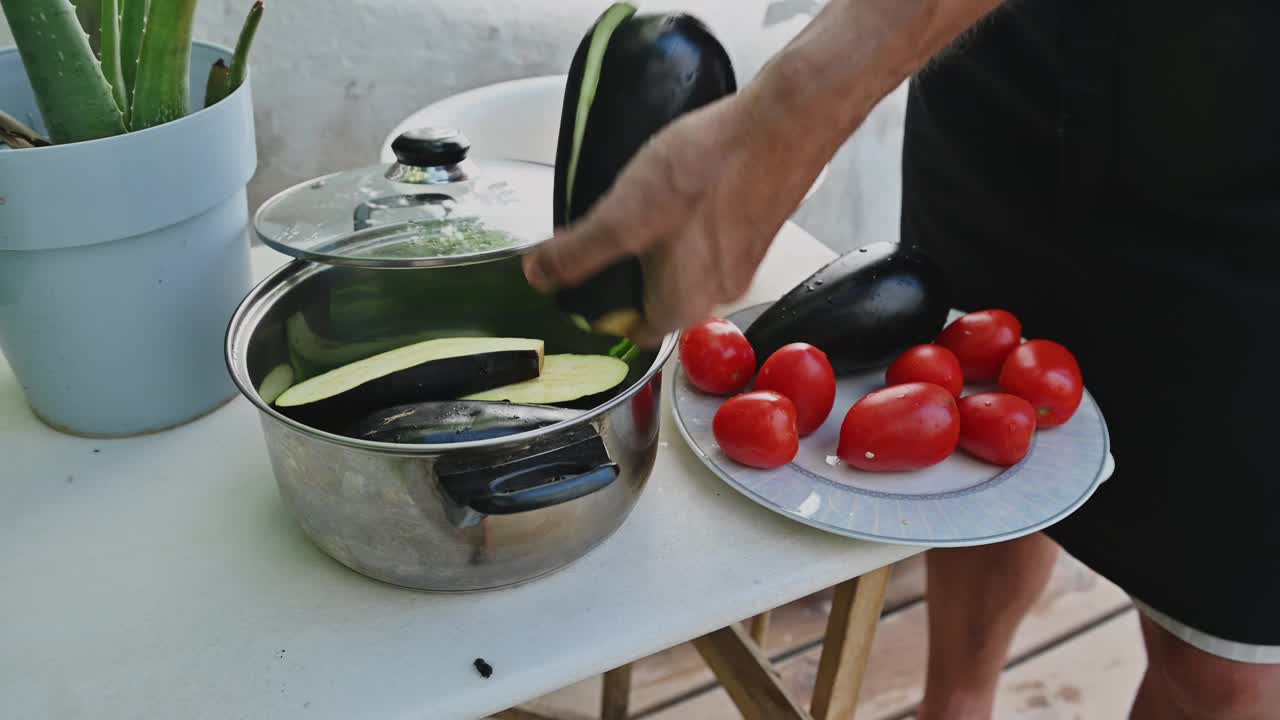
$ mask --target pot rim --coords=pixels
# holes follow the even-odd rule
[[[376,442],[357,439],[320,430],[287,417],[264,402],[248,377],[247,364],[247,348],[237,350],[238,343],[260,320],[265,306],[287,292],[290,285],[281,282],[285,277],[306,275],[324,270],[326,264],[292,258],[288,263],[268,274],[239,303],[228,324],[224,339],[224,361],[236,387],[259,411],[276,422],[311,438],[354,449],[383,454],[407,456],[431,456],[459,450],[493,448],[532,440],[557,433],[567,427],[590,421],[609,412],[627,402],[653,381],[654,377],[665,367],[677,344],[679,333],[669,333],[656,351],[654,361],[639,380],[610,400],[569,419],[518,434],[482,440],[434,444]]]

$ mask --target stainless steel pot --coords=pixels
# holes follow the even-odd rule
[[[226,345],[227,366],[240,391],[257,406],[279,492],[309,537],[326,553],[359,573],[397,585],[431,591],[472,591],[512,585],[563,568],[602,542],[624,522],[648,480],[657,448],[661,369],[676,344],[671,337],[657,350],[630,358],[630,374],[614,397],[565,421],[517,435],[467,442],[429,445],[375,442],[323,432],[283,416],[270,403],[290,384],[369,355],[431,337],[470,335],[537,337],[545,340],[547,353],[605,353],[616,339],[584,330],[526,283],[518,260],[527,243],[455,264],[411,259],[396,267],[398,252],[378,253],[374,263],[293,261],[263,281],[245,298],[229,324]],[[357,210],[357,231],[366,233],[359,244],[367,248],[370,229]],[[323,256],[313,236],[301,257]],[[374,244],[383,243],[390,231],[378,226]],[[349,237],[328,245],[350,247]]]

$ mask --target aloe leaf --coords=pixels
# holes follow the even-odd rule
[[[208,107],[223,99],[228,93],[228,81],[230,74],[229,66],[221,59],[217,59],[210,68],[206,84],[204,106]]]
[[[101,24],[100,20],[101,0],[70,0],[75,7],[78,19],[82,28],[89,37],[89,44],[96,57],[100,56],[100,30]]]
[[[75,9],[68,0],[0,0],[0,4],[15,40],[51,140],[55,143],[79,142],[121,134],[126,131],[123,116],[77,17]]]
[[[122,113],[128,110],[125,84],[121,68],[120,45],[120,21],[117,0],[101,0],[101,42],[101,63],[103,74],[112,87],[113,96]]]
[[[7,113],[0,111],[0,141],[14,148],[27,148],[50,145],[49,141],[37,133],[31,128]]]
[[[126,97],[131,100],[149,4],[149,0],[121,0],[120,58],[126,90]]]
[[[151,0],[135,79],[130,118],[130,129],[138,130],[166,123],[185,116],[188,108],[190,59],[192,30],[196,0]]]
[[[234,51],[227,89],[228,94],[239,87],[248,71],[248,55],[264,10],[264,4],[262,0],[256,0],[251,8],[243,26]]]

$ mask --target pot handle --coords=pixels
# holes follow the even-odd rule
[[[615,481],[620,476],[620,468],[609,456],[599,435],[588,439],[550,452],[498,466],[438,475],[440,482],[458,504],[467,506],[477,512],[489,515],[511,514],[535,510],[568,502],[601,490]]]

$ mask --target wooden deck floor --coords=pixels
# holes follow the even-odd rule
[[[999,691],[996,720],[1105,720],[1125,717],[1145,664],[1135,612],[1122,591],[1066,556],[1059,563],[1049,587],[1021,627]],[[926,650],[926,615],[923,601],[924,577],[922,557],[898,566],[890,588],[864,686],[857,720],[909,720],[921,697]],[[650,720],[734,720],[741,717],[691,645],[682,645],[636,663],[632,681],[632,717]],[[767,650],[790,693],[807,702],[813,687],[831,593],[823,591],[774,611]],[[527,710],[565,719],[597,717],[600,699],[600,678],[594,678],[527,704]]]

